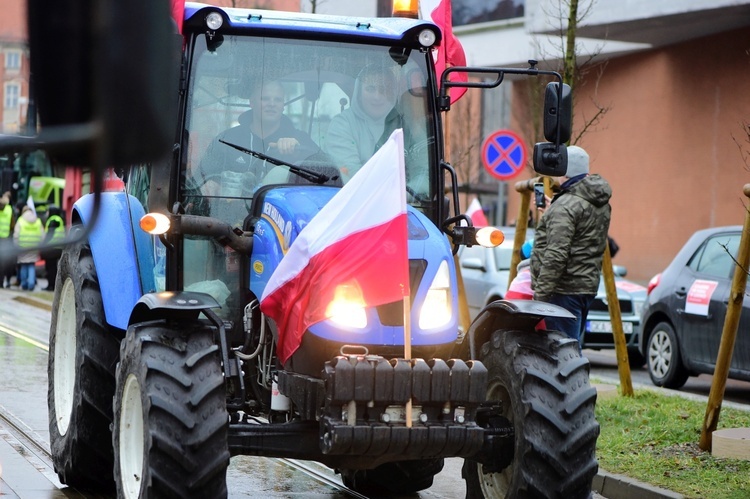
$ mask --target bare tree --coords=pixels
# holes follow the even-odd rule
[[[303,11],[311,13],[316,13],[318,8],[321,4],[325,3],[326,0],[307,0],[306,3],[309,8],[309,10],[306,8],[302,9]]]
[[[555,54],[545,53],[538,41],[537,46],[545,61],[560,61],[551,68],[562,74],[564,82],[574,89],[580,84],[593,84],[596,90],[606,68],[606,62],[596,62],[603,47],[597,47],[588,55],[582,55],[577,42],[578,25],[590,15],[597,0],[558,0],[555,8],[545,9],[544,13],[550,24],[556,23],[553,27],[558,37]],[[574,132],[570,142],[574,144],[580,141],[586,132],[600,126],[603,119],[612,106],[600,102],[596,99],[597,91],[592,91],[591,97],[595,112],[589,116],[583,115],[580,120],[574,120]],[[538,109],[542,99],[543,85],[529,86],[527,93],[529,108]],[[533,131],[525,137],[532,138],[531,143],[542,139],[541,118],[533,114],[526,116],[526,123],[530,120],[533,124]],[[593,78],[587,78],[593,72]],[[577,121],[582,124],[575,127]]]

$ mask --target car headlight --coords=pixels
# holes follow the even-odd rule
[[[645,301],[634,300],[633,302],[634,312],[635,315],[640,317],[645,307]]]
[[[429,288],[420,312],[419,321],[419,329],[426,330],[436,328],[445,325],[450,321],[452,316],[451,303],[450,275],[448,265],[446,261],[442,261],[434,278]]]
[[[357,284],[344,284],[337,286],[334,293],[334,297],[326,309],[326,316],[332,321],[342,326],[353,328],[364,329],[367,325],[367,321],[364,298],[361,290]]]

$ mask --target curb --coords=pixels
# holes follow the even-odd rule
[[[659,488],[622,475],[611,474],[601,469],[592,481],[592,489],[608,499],[630,499],[634,498],[643,499],[684,499],[684,495],[660,488]]]

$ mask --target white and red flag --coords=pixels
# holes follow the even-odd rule
[[[171,15],[177,26],[177,32],[182,34],[182,28],[184,16],[185,0],[171,0]]]
[[[466,211],[466,214],[472,221],[473,226],[478,227],[485,227],[490,225],[485,215],[478,198],[475,197],[469,205]]]
[[[464,50],[460,42],[453,33],[451,0],[440,0],[439,4],[432,12],[430,16],[432,21],[441,29],[443,35],[441,43],[433,54],[435,61],[435,69],[437,77],[440,78],[444,70],[449,67],[458,66],[466,66],[466,59]],[[451,104],[456,102],[459,98],[463,96],[467,89],[454,87],[449,90]],[[459,73],[454,73],[448,78],[452,81],[468,81],[468,75],[464,72]]]
[[[343,290],[360,298],[360,305],[369,307],[402,300],[409,292],[407,224],[403,133],[400,129],[393,132],[390,138],[361,169],[321,210],[299,234],[270,278],[261,298],[261,311],[276,322],[279,332],[277,354],[282,363],[287,361],[300,345],[304,332],[312,325],[330,317],[329,303]]]

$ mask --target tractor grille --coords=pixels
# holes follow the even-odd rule
[[[377,307],[379,317],[382,324],[386,326],[404,326],[403,316],[404,312],[403,301],[399,301],[382,305]],[[422,280],[427,266],[427,260],[409,260],[410,286],[410,294],[411,302],[414,303],[415,295],[416,291]]]

